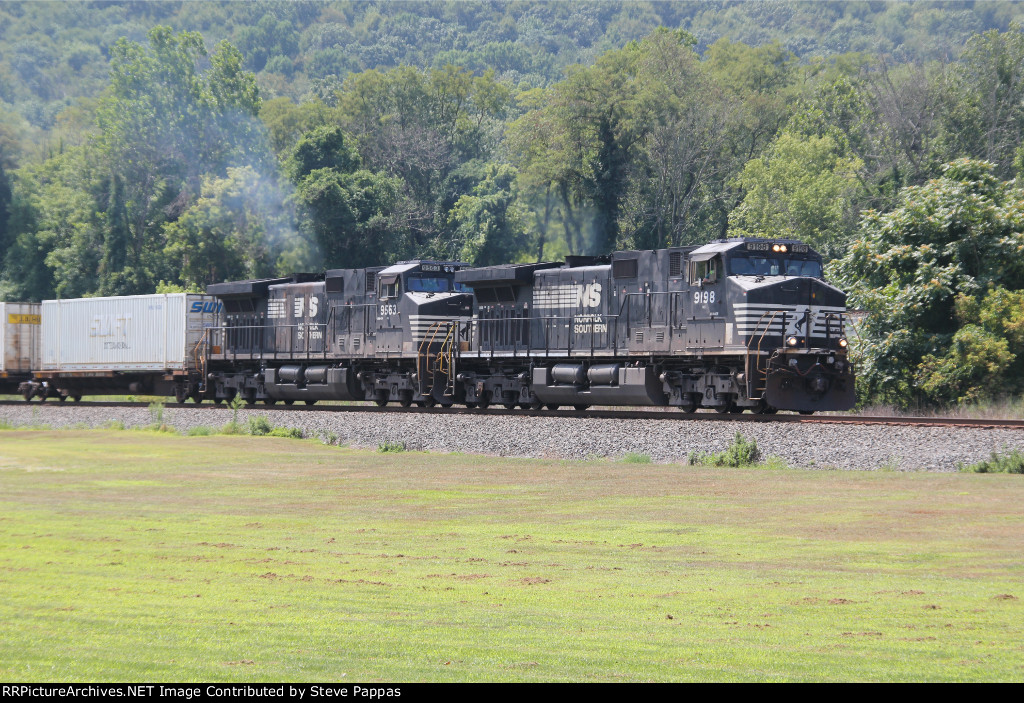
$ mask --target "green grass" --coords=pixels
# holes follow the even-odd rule
[[[111,431],[6,431],[0,445],[0,680],[75,681],[480,680],[757,680],[1021,680],[1024,676],[1024,561],[1024,480],[1009,475],[828,472],[520,460],[342,449],[307,441],[245,436],[194,437]]]
[[[992,452],[990,459],[973,464],[961,467],[960,471],[972,473],[1001,473],[1024,474],[1024,454],[1015,449],[1007,453]]]

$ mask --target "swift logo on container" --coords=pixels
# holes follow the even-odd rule
[[[220,313],[223,307],[223,303],[218,301],[196,301],[191,304],[189,312],[192,313]]]
[[[90,322],[88,335],[91,337],[123,337],[127,336],[128,326],[132,319],[131,314],[98,314],[93,316]]]

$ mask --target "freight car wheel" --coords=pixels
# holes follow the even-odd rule
[[[77,394],[73,396],[72,397],[73,401],[77,403],[81,401],[82,396],[81,394]]]
[[[560,407],[558,404],[552,403],[546,405],[547,410],[552,411],[557,411]]]
[[[278,399],[272,398],[267,398],[263,401],[265,405],[272,405],[276,404],[277,400]]]
[[[60,403],[66,402],[68,396],[63,394],[57,397]]]
[[[175,387],[175,399],[178,404],[184,404],[188,396],[187,388],[182,384],[177,384]]]
[[[313,406],[317,401],[314,399],[308,399],[303,402],[308,406]]]
[[[809,416],[814,414],[814,410],[801,410],[800,409],[799,414]]]
[[[577,404],[573,406],[574,408],[577,412],[581,412],[585,411],[592,406],[588,405],[590,404]]]
[[[424,400],[418,403],[419,407],[424,407],[431,408],[436,405],[436,400],[431,396],[426,396]]]
[[[224,401],[224,399],[220,397],[214,397],[213,401],[215,405],[221,405]]]
[[[290,406],[294,404],[294,399],[284,399],[283,401],[286,406]]]

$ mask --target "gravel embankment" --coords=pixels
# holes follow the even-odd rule
[[[374,449],[386,442],[404,442],[409,449],[522,457],[580,459],[599,457],[618,458],[628,453],[647,454],[656,462],[685,462],[692,449],[704,453],[727,448],[737,431],[755,439],[764,456],[776,455],[792,466],[828,469],[869,470],[888,469],[907,470],[955,471],[959,464],[972,463],[988,457],[992,451],[1024,449],[1024,431],[988,429],[773,424],[668,420],[623,420],[470,415],[339,412],[294,412],[261,408],[238,410],[238,419],[244,425],[251,416],[263,414],[273,426],[299,427],[305,435],[344,445]],[[99,427],[117,420],[129,428],[149,425],[154,421],[147,408],[108,408],[34,403],[22,406],[0,406],[0,421],[14,426]],[[218,427],[231,420],[231,409],[168,407],[163,410],[164,422],[183,432],[200,425]]]

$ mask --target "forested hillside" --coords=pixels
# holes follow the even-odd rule
[[[433,256],[483,264],[699,242],[723,236],[791,236],[806,240],[834,259],[833,276],[853,293],[853,304],[873,310],[863,364],[866,393],[898,402],[952,402],[995,395],[1024,379],[1024,344],[1015,325],[996,320],[1024,289],[1024,278],[1011,262],[1024,251],[1021,194],[1015,179],[1024,168],[1024,28],[1024,5],[1008,2],[761,2],[10,2],[0,7],[0,299],[19,300],[202,288],[212,281]]]

